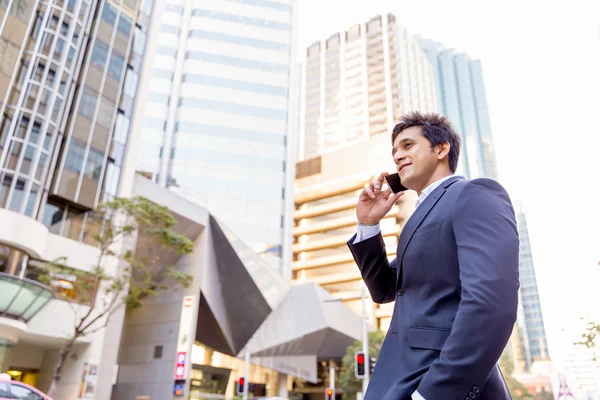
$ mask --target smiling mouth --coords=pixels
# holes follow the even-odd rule
[[[399,173],[408,166],[412,164],[405,164],[399,168],[398,173]]]

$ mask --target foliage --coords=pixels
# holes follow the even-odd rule
[[[598,340],[600,337],[600,324],[598,324],[593,321],[583,319],[586,323],[586,328],[585,332],[581,334],[581,340],[574,344],[584,346],[593,351],[593,357],[594,361],[598,361],[597,356],[597,350],[600,344]]]
[[[362,341],[358,340],[348,347],[342,360],[342,364],[339,379],[340,386],[344,391],[342,398],[344,400],[356,400],[356,393],[362,391],[362,380],[356,378],[354,374],[355,353],[362,350]],[[369,358],[378,358],[385,336],[384,332],[377,330],[377,331],[369,333]]]
[[[508,354],[504,353],[500,359],[500,366],[508,387],[513,400],[519,400],[534,399],[534,396],[528,391],[526,387],[522,384],[513,376],[514,370],[514,366],[512,358]]]
[[[90,270],[86,272],[65,267],[66,258],[62,257],[46,265],[45,272],[39,279],[44,282],[50,283],[49,287],[55,291],[56,297],[61,298],[61,292],[52,282],[69,274],[75,302],[90,306],[80,316],[72,302],[68,302],[77,316],[73,333],[62,347],[48,394],[51,395],[60,379],[63,366],[77,339],[104,328],[116,311],[123,307],[134,308],[142,307],[146,298],[156,296],[162,291],[174,290],[179,287],[187,287],[191,284],[192,276],[176,269],[175,265],[169,265],[169,261],[176,261],[177,256],[191,253],[195,249],[192,241],[174,230],[177,224],[176,220],[167,208],[156,204],[143,197],[118,198],[100,205],[97,211],[100,231],[93,237],[99,250],[98,257]]]

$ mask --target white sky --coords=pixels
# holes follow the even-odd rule
[[[311,43],[378,14],[392,11],[409,31],[443,43],[482,61],[501,181],[514,198],[525,202],[533,253],[551,355],[558,362],[562,352],[570,347],[580,316],[594,316],[600,321],[600,267],[597,263],[600,259],[600,163],[598,155],[600,151],[600,0],[507,0],[501,1],[479,0],[374,0],[350,2],[346,0],[299,0],[299,54]]]

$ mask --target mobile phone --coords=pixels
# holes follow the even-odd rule
[[[392,193],[398,193],[409,190],[409,189],[402,185],[400,178],[397,172],[386,176],[384,178],[386,181]]]

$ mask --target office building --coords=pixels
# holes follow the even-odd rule
[[[448,117],[460,134],[462,139],[461,158],[457,172],[468,178],[486,177],[498,180],[498,175],[486,94],[481,61],[472,59],[466,54],[447,48],[442,44],[417,36],[417,41],[425,52],[434,70],[437,106],[438,111]]]
[[[84,313],[89,305],[76,303],[81,296],[72,290],[74,280],[90,278],[86,274],[54,276],[48,287],[38,282],[47,262],[67,255],[66,266],[74,270],[91,270],[98,254],[94,237],[103,225],[93,212],[98,204],[121,193],[122,166],[129,133],[128,127],[136,91],[136,77],[142,67],[143,37],[153,3],[145,0],[104,1],[80,0],[48,2],[9,0],[0,3],[0,182],[0,323],[0,369],[43,390],[48,390],[59,349],[74,331],[75,311]],[[105,329],[77,340],[72,357],[67,360],[55,395],[57,399],[76,398],[83,380],[90,383],[84,387],[88,398],[107,399],[110,394],[123,316],[117,312]],[[102,302],[104,293],[90,293],[90,297]],[[116,265],[105,265],[107,274],[115,273]]]
[[[393,13],[374,17],[368,21],[353,25],[344,31],[335,33],[328,38],[317,41],[307,48],[302,61],[301,94],[301,113],[299,130],[298,159],[303,160],[359,142],[365,142],[377,135],[390,133],[402,114],[412,110],[427,111],[436,111],[437,106],[433,69],[425,54],[420,48],[414,37],[398,24]]]
[[[418,41],[430,60],[434,69],[438,106],[439,111],[449,118],[461,135],[463,141],[458,173],[470,179],[483,177],[498,180],[498,172],[482,69],[481,61],[471,59],[468,55],[445,47],[439,43],[419,37]],[[548,359],[549,357],[529,237],[525,215],[522,211],[522,205],[516,202],[515,207],[520,240],[520,272],[521,286],[519,295],[518,326],[518,335],[513,335],[512,342],[507,350],[513,357],[516,372],[523,368],[523,360],[528,371],[534,361]]]
[[[156,182],[170,188],[204,206],[217,218],[229,227],[275,268],[285,275],[289,274],[293,194],[293,144],[292,127],[295,123],[296,64],[295,60],[296,0],[208,0],[200,2],[177,0],[157,0],[155,4],[151,31],[148,36],[147,49],[144,64],[148,67],[141,77],[139,96],[140,104],[133,130],[140,131],[138,169]]]
[[[520,278],[520,304],[523,310],[524,318],[524,323],[521,324],[522,340],[529,367],[535,360],[544,360],[549,359],[549,355],[544,323],[538,289],[536,275],[534,266],[531,246],[529,238],[526,216],[522,205],[517,203],[515,208],[519,232],[520,244],[519,260]]]
[[[361,322],[359,317],[314,282],[292,285],[224,225],[216,219],[203,207],[138,174],[133,181],[133,194],[142,196],[171,210],[178,222],[177,231],[189,237],[195,244],[194,252],[189,255],[169,258],[169,262],[193,276],[190,287],[162,294],[149,300],[143,308],[129,311],[126,317],[115,389],[112,396],[113,400],[186,398],[192,400],[212,398],[233,398],[235,386],[240,377],[245,377],[251,385],[251,393],[257,396],[279,396],[286,399],[294,377],[316,384],[320,377],[318,360],[341,359],[349,345],[360,338]],[[246,375],[244,361],[247,351],[250,355],[249,375]],[[138,240],[136,254],[144,254],[143,240]],[[181,396],[173,396],[174,391],[181,391]]]
[[[356,205],[359,193],[363,190],[364,185],[378,176],[381,171],[393,171],[395,166],[391,157],[386,157],[390,152],[390,135],[373,136],[369,141],[348,146],[343,149],[326,153],[297,163],[295,197],[296,210],[294,216],[293,279],[295,283],[316,282],[342,301],[360,316],[361,313],[361,276],[346,243],[356,232]],[[395,257],[398,237],[405,222],[414,210],[416,196],[414,192],[407,192],[381,222],[381,228],[390,261]],[[392,317],[393,303],[378,305],[368,299],[368,316],[370,324],[386,331]]]

